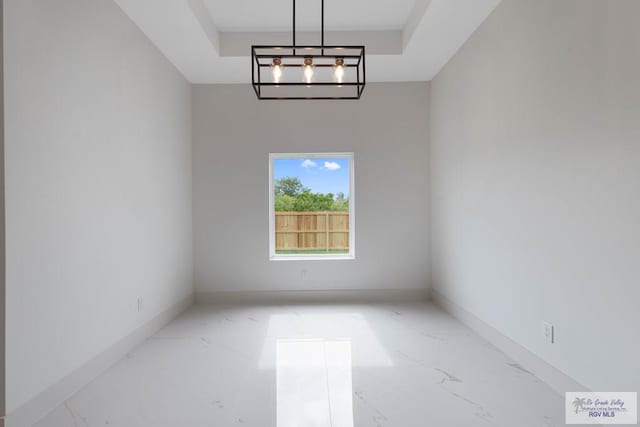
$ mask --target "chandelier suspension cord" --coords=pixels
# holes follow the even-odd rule
[[[321,0],[321,53],[323,57],[324,55],[324,0]]]
[[[292,37],[293,53],[295,56],[296,38],[296,0],[293,0],[293,14]],[[321,54],[324,55],[324,0],[321,0]]]

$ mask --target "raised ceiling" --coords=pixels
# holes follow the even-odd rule
[[[368,0],[325,0],[326,30],[401,30],[406,24],[416,1],[410,0],[374,1]],[[267,1],[245,0],[204,0],[213,22],[220,31],[290,31],[292,23],[292,0],[271,0]],[[318,30],[320,21],[321,0],[296,0],[297,11],[296,16],[298,29],[309,30]]]
[[[185,77],[192,83],[250,83],[250,44],[291,44],[292,1],[286,0],[114,0]],[[325,0],[325,44],[365,44],[367,49],[367,81],[418,81],[431,80],[498,4],[501,0]],[[298,44],[319,44],[320,0],[297,0],[297,7]]]

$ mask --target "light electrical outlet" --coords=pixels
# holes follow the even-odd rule
[[[138,312],[142,312],[144,307],[143,300],[142,298],[138,298],[137,301],[137,310]]]
[[[553,344],[554,342],[554,326],[551,324],[547,322],[543,322],[543,332],[544,338],[546,343]]]

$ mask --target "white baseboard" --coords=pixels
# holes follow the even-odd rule
[[[175,304],[116,343],[108,349],[40,394],[6,416],[5,427],[30,427],[99,375],[124,357],[130,351],[146,339],[151,336],[193,304],[195,296],[191,295]]]
[[[360,290],[313,290],[291,291],[205,291],[196,293],[196,302],[208,304],[280,304],[313,303],[381,303],[411,301],[427,301],[430,297],[430,290],[426,288],[406,288],[400,289]]]
[[[504,335],[471,313],[465,310],[436,291],[432,289],[431,294],[432,301],[493,345],[520,364],[549,386],[556,392],[564,397],[566,391],[591,391],[572,378],[551,365],[524,347]]]

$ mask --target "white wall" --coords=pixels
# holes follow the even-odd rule
[[[6,0],[5,9],[7,287],[7,407],[9,413],[74,370],[153,317],[192,293],[192,238],[190,86],[111,0],[72,0],[40,1]],[[144,298],[143,312],[137,313],[137,297]]]
[[[4,35],[3,14],[4,7],[3,0],[0,0],[0,427],[3,425],[2,417],[6,414],[5,407],[5,348],[6,314],[5,297],[6,293],[5,280],[5,205],[4,194],[5,190],[4,167],[4,50],[3,33]]]
[[[194,231],[196,288],[198,292],[230,291],[379,289],[426,288],[428,284],[428,270],[427,189],[428,161],[427,157],[428,83],[369,84],[361,101],[258,101],[250,85],[197,85],[193,87],[194,151]],[[269,261],[268,239],[268,152],[355,152],[355,261]],[[302,280],[302,270],[306,270],[306,280]]]
[[[629,391],[640,390],[640,339],[640,262],[640,25],[640,2],[633,0],[504,0],[432,83],[431,115],[431,169],[433,278],[435,290],[591,389]],[[543,341],[541,323],[544,319],[556,325],[556,343],[550,346]]]

